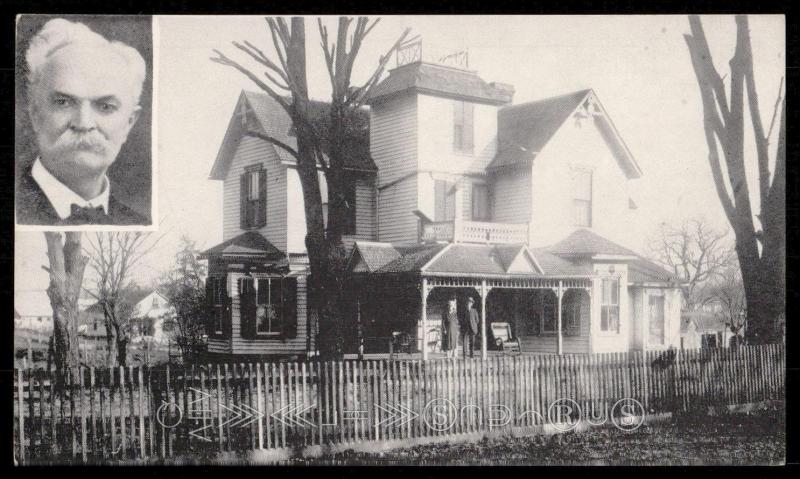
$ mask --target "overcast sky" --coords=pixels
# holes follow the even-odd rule
[[[720,228],[728,227],[711,179],[702,124],[702,109],[698,88],[683,36],[689,29],[686,16],[512,16],[425,16],[386,16],[371,33],[363,47],[354,73],[355,84],[366,79],[381,55],[407,26],[422,37],[423,48],[469,49],[469,64],[484,80],[511,83],[516,89],[513,103],[521,103],[592,87],[645,174],[637,183],[634,196],[643,221],[627,245],[644,253],[645,238],[662,222],[675,223],[690,217],[702,216]],[[146,284],[169,266],[181,234],[196,240],[200,248],[211,247],[222,239],[222,184],[207,178],[241,89],[258,89],[238,72],[209,61],[214,47],[243,60],[243,54],[230,45],[231,40],[247,40],[270,51],[270,37],[263,17],[243,16],[156,16],[156,102],[159,213],[162,241],[136,270],[137,282]],[[783,16],[750,16],[756,79],[763,121],[768,126],[785,64],[785,25]],[[49,279],[40,266],[47,262],[43,233],[16,233],[15,289],[46,289]],[[726,74],[735,43],[735,24],[732,16],[701,17],[718,70]],[[330,91],[314,18],[307,19],[309,85],[312,96],[325,101]],[[758,209],[755,175],[750,180],[754,211]],[[325,18],[330,30],[335,32],[335,18]]]

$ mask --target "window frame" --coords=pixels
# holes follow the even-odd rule
[[[225,306],[222,293],[223,289],[228,287],[224,282],[224,276],[214,275],[209,277],[207,281],[211,281],[212,297],[212,305],[214,317],[213,325],[214,325],[213,335],[224,335],[224,322]]]
[[[610,336],[617,336],[621,334],[621,320],[620,315],[621,311],[620,304],[620,279],[617,277],[613,278],[601,278],[600,305],[600,316],[599,331],[601,335]],[[616,312],[616,330],[608,329],[610,325],[610,316],[606,323],[606,330],[603,324],[605,315],[606,318],[611,311]],[[608,303],[605,292],[606,284],[612,283],[608,290],[610,297]],[[616,301],[613,301],[614,296],[613,291],[616,291]]]
[[[647,345],[664,346],[666,343],[666,313],[665,309],[666,305],[665,296],[660,292],[648,292],[647,297],[647,319],[648,323],[647,334]],[[653,337],[653,332],[652,328],[653,320],[652,310],[653,305],[650,303],[654,299],[660,300],[661,304],[661,319],[660,317],[661,325],[661,338],[660,342],[652,341]]]
[[[265,277],[254,277],[255,301],[256,306],[255,325],[255,333],[257,337],[262,337],[267,338],[281,335],[283,331],[282,319],[284,306],[283,299],[280,294],[280,284],[282,278],[269,276]],[[259,315],[259,306],[272,305],[275,316],[274,321],[268,319],[269,331],[259,331],[260,320]],[[272,283],[278,283],[278,307],[274,307],[273,297],[274,293]],[[261,303],[262,297],[261,291],[262,282],[266,282],[267,303]],[[269,310],[265,308],[265,313]]]
[[[573,226],[591,228],[593,224],[593,214],[594,172],[592,168],[580,167],[572,167],[571,189],[572,217]],[[581,181],[578,180],[580,175],[588,175],[588,195],[579,194]],[[579,205],[585,209],[585,222],[580,220],[578,215]]]
[[[475,130],[474,125],[474,103],[462,100],[454,100],[453,105],[453,134],[452,138],[453,152],[465,155],[474,155],[474,134]]]
[[[262,164],[247,166],[241,176],[240,183],[240,188],[244,188],[240,193],[240,215],[244,215],[240,220],[240,228],[244,230],[250,230],[263,228],[266,224],[267,194],[267,171]]]
[[[471,185],[471,220],[482,222],[491,222],[491,210],[490,212],[491,203],[489,187],[488,183],[473,182]],[[477,189],[481,189],[485,191],[485,215],[483,216],[476,215],[476,199],[477,195],[475,193]]]

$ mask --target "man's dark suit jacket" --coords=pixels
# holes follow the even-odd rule
[[[17,224],[26,225],[46,225],[55,226],[81,224],[135,225],[149,225],[150,221],[121,202],[115,197],[112,190],[109,196],[108,211],[104,221],[92,222],[77,222],[70,220],[62,220],[42,190],[31,175],[31,171],[29,167],[17,182],[16,197],[16,218]]]
[[[469,309],[464,321],[466,324],[462,327],[465,333],[474,335],[478,334],[480,321],[480,316],[477,310],[473,307],[469,308]]]

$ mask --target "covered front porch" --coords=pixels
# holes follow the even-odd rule
[[[621,340],[625,337],[620,329],[620,288],[624,281],[622,272],[594,271],[591,264],[562,264],[550,255],[538,251],[536,256],[524,245],[430,244],[402,248],[383,245],[365,245],[356,245],[352,267],[358,286],[354,287],[356,330],[360,332],[349,353],[359,353],[364,357],[375,355],[392,355],[426,360],[445,356],[443,345],[447,334],[443,326],[449,299],[455,297],[457,313],[461,319],[467,314],[467,298],[472,298],[480,318],[479,332],[475,338],[475,354],[485,359],[496,349],[500,355],[507,352],[494,333],[506,331],[522,354],[575,354],[590,353],[606,339],[604,335],[613,334]],[[546,272],[539,260],[548,268]]]

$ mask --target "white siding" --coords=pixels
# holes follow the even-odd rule
[[[378,185],[385,185],[400,178],[409,173],[416,171],[417,167],[417,100],[415,95],[407,94],[371,105],[370,128],[370,149],[372,157],[379,170],[378,177]]]
[[[592,170],[592,230],[600,235],[627,246],[638,246],[628,244],[637,236],[628,203],[628,180],[596,126],[585,120],[579,128],[571,117],[564,124],[535,159],[532,167],[533,181],[531,204],[532,208],[532,246],[536,247],[554,243],[566,237],[578,227],[574,223],[572,186],[570,180],[572,167]]]
[[[531,221],[531,187],[532,189],[530,167],[507,172],[503,171],[494,176],[492,189],[492,207],[493,221],[501,223],[526,223]]]
[[[389,187],[379,191],[378,202],[378,240],[385,242],[416,242],[418,238],[418,222],[417,217],[413,215],[412,211],[418,208],[417,187],[416,175],[401,181]]]
[[[258,231],[281,251],[286,251],[287,242],[286,183],[286,167],[280,164],[272,146],[263,140],[252,137],[245,136],[240,141],[224,182],[223,211],[223,242],[245,232],[240,227],[240,178],[247,166],[262,164],[267,171],[267,225]],[[202,209],[202,204],[197,206]]]
[[[456,100],[421,94],[418,97],[418,121],[420,134],[418,137],[420,169],[453,173],[485,173],[485,169],[495,156],[496,150],[497,118],[497,106],[473,103],[474,145],[473,154],[456,153],[453,148],[454,116],[454,104]]]
[[[406,176],[417,171],[417,136],[418,120],[416,95],[408,94],[395,97],[372,105],[370,127],[370,149],[372,157],[378,168],[378,181],[377,206],[378,226],[377,237],[378,241],[399,242],[416,241],[418,237],[417,232],[417,219],[411,212],[418,208],[416,178]]]
[[[232,297],[232,327],[231,350],[232,354],[260,354],[264,355],[271,354],[281,355],[292,354],[306,354],[307,336],[306,277],[298,277],[297,288],[297,334],[295,338],[285,340],[279,339],[271,340],[263,339],[251,340],[241,338],[240,306],[238,292],[236,290],[237,280],[242,276],[241,272],[229,274],[234,291]],[[259,278],[259,274],[253,274],[254,278]]]
[[[591,331],[592,330],[591,346],[592,352],[628,352],[632,326],[630,300],[627,293],[628,273],[626,264],[597,264],[594,268],[594,273],[605,277],[618,276],[620,288],[619,293],[619,333],[600,331],[602,292],[602,279],[595,279],[592,295],[595,299],[593,302]],[[614,272],[610,271],[613,266]]]

